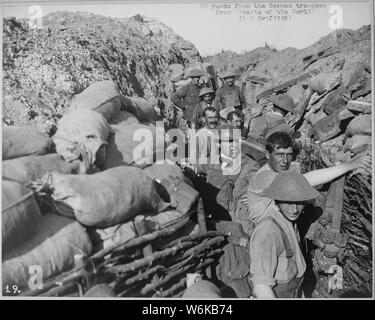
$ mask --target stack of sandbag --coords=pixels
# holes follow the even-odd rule
[[[165,142],[164,137],[164,128],[160,128],[151,124],[133,124],[126,126],[116,125],[112,126],[114,133],[115,134],[110,136],[107,148],[106,157],[104,165],[104,169],[107,169],[125,165],[133,166],[144,167],[153,163],[158,159],[164,159]]]
[[[127,111],[120,111],[115,118],[112,119],[109,123],[113,125],[124,126],[124,127],[135,124],[139,124],[140,123],[138,119],[137,119],[135,115]]]
[[[106,249],[112,247],[117,244],[125,243],[129,240],[139,236],[134,225],[134,219],[125,223],[118,224],[114,226],[103,228],[89,229],[90,237],[94,247],[94,251],[98,251],[102,249]],[[169,227],[179,222],[187,215],[173,209],[161,212],[153,216],[146,216],[138,215],[137,217],[145,219],[146,231],[149,233]],[[197,224],[193,225],[189,224],[183,230],[179,230],[177,237],[185,236],[185,235],[197,233],[199,228]]]
[[[74,217],[85,226],[104,228],[128,221],[138,214],[155,214],[164,210],[170,205],[162,199],[167,200],[167,196],[163,190],[161,185],[147,176],[141,169],[135,167],[121,166],[90,175],[70,175],[55,173],[49,173],[41,180],[47,185],[51,192],[51,197],[58,213],[65,216]]]
[[[171,176],[176,177],[183,181],[188,182],[186,183],[191,184],[191,181],[186,177],[184,175],[180,167],[176,164],[170,161],[167,161],[167,160],[162,163],[155,163],[143,169],[143,170],[150,178],[155,179],[161,181],[159,180],[165,179]]]
[[[177,82],[183,79],[184,71],[184,66],[180,64],[174,63],[170,65],[169,64],[168,69],[170,73],[170,78],[172,82]]]
[[[346,129],[345,135],[346,139],[343,149],[344,152],[349,151],[354,154],[357,154],[369,149],[371,149],[372,145],[372,123],[371,125],[372,120],[371,116],[367,115],[362,115],[357,117],[356,117],[351,121]]]
[[[4,179],[2,181],[2,249],[3,255],[16,246],[25,240],[34,233],[35,230],[40,223],[42,216],[38,204],[34,195],[33,191],[22,184],[18,182]]]
[[[113,81],[109,80],[105,80],[103,81],[99,81],[92,84],[83,91],[75,96],[72,101],[70,106],[70,110],[78,110],[87,109],[95,111],[103,115],[103,116],[108,122],[116,118],[121,108],[121,93],[117,86]]]
[[[47,214],[39,220],[33,233],[28,239],[10,251],[3,254],[2,273],[3,285],[16,285],[21,289],[36,289],[31,286],[43,285],[41,281],[74,267],[74,255],[88,256],[92,253],[92,247],[91,242],[85,229],[80,223],[74,220],[54,214]]]
[[[26,127],[8,126],[2,128],[2,159],[5,160],[30,155],[41,155],[53,152],[52,151],[52,141],[48,138],[43,135],[37,128],[33,127]]]
[[[74,160],[79,159],[83,162],[88,170],[95,165],[99,168],[103,166],[105,155],[105,146],[108,142],[109,136],[112,132],[111,127],[104,117],[100,113],[87,109],[80,109],[65,114],[61,119],[56,134],[52,137],[56,147],[56,152],[64,157],[65,160],[69,162]]]
[[[45,155],[28,156],[2,161],[2,177],[26,184],[42,178],[46,173],[51,171],[66,174],[71,174],[80,173],[81,167],[81,162],[77,160],[70,162],[65,161],[61,155],[57,154],[49,154]]]
[[[132,97],[121,95],[121,111],[126,111],[132,113],[140,122],[151,123],[155,124],[155,123],[159,118],[156,112],[152,103],[143,98],[137,97]]]

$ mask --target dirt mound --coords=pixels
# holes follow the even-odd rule
[[[294,78],[305,72],[315,69],[319,72],[329,72],[341,71],[344,86],[349,86],[358,80],[358,77],[362,77],[365,81],[371,78],[371,30],[370,26],[364,26],[356,31],[345,29],[335,31],[306,48],[302,49],[288,48],[278,51],[268,45],[242,54],[236,54],[229,51],[225,51],[217,55],[205,57],[204,61],[212,64],[217,71],[224,70],[229,66],[233,67],[239,71],[242,81],[246,82],[246,90],[245,95],[248,103],[252,104],[256,102],[255,98],[257,94],[281,83]],[[265,83],[253,82],[251,78],[254,72],[260,77],[266,79]]]
[[[73,95],[82,91],[92,83],[97,81],[111,79],[117,84],[123,94],[148,98],[153,95],[164,96],[168,73],[168,65],[175,63],[184,65],[194,62],[200,62],[201,58],[196,48],[190,43],[174,33],[171,29],[154,19],[138,16],[127,19],[115,19],[87,13],[56,12],[43,17],[43,28],[39,30],[30,30],[26,20],[18,20],[6,17],[3,21],[3,125],[24,125],[33,122],[43,129],[46,134],[52,134],[57,121],[69,106]]]

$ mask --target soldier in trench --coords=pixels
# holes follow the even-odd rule
[[[219,112],[227,114],[231,111],[236,111],[242,114],[242,109],[246,106],[245,98],[243,92],[240,87],[236,86],[234,83],[235,77],[238,75],[232,70],[225,72],[220,76],[223,80],[225,82],[224,86],[220,87],[217,91],[215,100],[216,100],[219,108]]]
[[[201,100],[194,110],[194,111],[193,115],[191,119],[191,128],[197,130],[203,127],[204,127],[205,123],[204,116],[204,112],[208,107],[212,107],[218,110],[215,100],[214,101],[215,95],[215,91],[209,87],[205,87],[201,89],[199,93],[199,97]]]
[[[297,205],[299,200],[292,201],[292,199],[276,197],[274,192],[272,196],[268,193],[261,193],[261,188],[265,189],[264,185],[267,173],[297,172],[299,175],[299,167],[297,163],[292,163],[294,142],[288,133],[282,132],[277,132],[270,135],[266,145],[268,162],[256,172],[250,173],[248,189],[246,195],[241,196],[233,220],[241,222],[247,232],[255,226],[259,225],[262,218],[268,215],[274,215],[275,210],[282,213],[283,207],[288,207],[287,212],[292,212],[295,221],[301,215],[303,207]],[[289,292],[279,291],[280,287],[276,289],[278,283],[286,283],[293,278],[300,278],[305,273],[306,267],[305,261],[296,246],[294,253],[297,260],[293,262],[295,271],[289,273],[290,263],[285,258],[286,253],[285,240],[283,249],[275,250],[280,244],[280,232],[273,243],[268,243],[269,249],[261,248],[258,242],[262,242],[261,236],[250,244],[251,276],[253,285],[259,284],[258,289],[253,293],[256,297],[264,298],[294,296],[300,280],[294,280],[287,285],[281,287]],[[314,187],[330,182],[343,175],[353,170],[371,166],[371,157],[364,154],[348,162],[331,167],[312,171],[303,175],[309,186]],[[292,223],[295,233],[289,235],[289,242],[295,243],[299,236],[296,223]],[[271,186],[275,190],[282,190],[289,185],[287,181]],[[275,263],[281,266],[279,259],[284,259],[284,270],[276,269]],[[301,177],[296,179],[301,183],[300,189],[304,184],[306,189],[309,189]],[[291,227],[286,222],[284,226],[286,230]],[[298,191],[290,191],[292,197]],[[268,229],[260,234],[266,235],[269,230]],[[275,226],[269,226],[275,232]],[[287,204],[280,206],[280,201]],[[288,213],[283,217],[288,219]],[[289,206],[290,202],[296,206]],[[266,239],[271,239],[270,235]]]
[[[191,83],[181,88],[175,92],[171,96],[171,101],[178,107],[183,110],[183,114],[185,119],[189,125],[195,109],[199,105],[200,101],[199,94],[201,89],[201,85],[199,83],[199,79],[206,75],[198,69],[194,69],[186,76],[191,79]]]

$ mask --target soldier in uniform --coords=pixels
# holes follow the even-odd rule
[[[275,132],[286,132],[293,135],[294,130],[287,124],[284,118],[287,113],[290,112],[295,113],[295,106],[292,98],[285,94],[281,94],[274,96],[270,97],[269,99],[272,104],[272,110],[269,111],[254,117],[248,121],[245,121],[243,133],[244,138],[250,137],[259,141],[262,141]]]
[[[192,79],[191,83],[181,88],[175,92],[171,96],[171,100],[175,105],[183,110],[183,114],[186,121],[190,123],[192,117],[195,109],[197,105],[199,105],[200,101],[199,94],[200,90],[199,81],[200,78],[206,75],[198,69],[194,69],[186,76]]]
[[[232,111],[237,110],[241,115],[242,110],[245,106],[245,99],[243,93],[239,87],[234,84],[234,80],[237,75],[234,71],[227,71],[222,74],[221,77],[224,81],[225,85],[218,89],[216,94],[216,98],[220,112],[225,109],[229,109]],[[227,114],[230,112],[229,110],[225,113]]]
[[[194,111],[193,115],[191,119],[192,128],[197,130],[202,127],[204,126],[203,116],[205,109],[209,107],[214,107],[217,111],[218,109],[215,102],[214,101],[215,94],[214,90],[208,87],[205,87],[200,90],[199,94],[199,98],[201,99],[200,103],[196,107]]]

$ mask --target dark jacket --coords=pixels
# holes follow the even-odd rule
[[[232,86],[224,85],[224,86],[218,89],[216,93],[216,97],[215,99],[217,102],[220,109],[219,111],[223,110],[226,107],[232,107],[239,106],[242,108],[246,107],[245,106],[245,98],[242,91],[241,90],[238,86],[234,85]]]
[[[208,164],[199,166],[198,170],[203,173],[206,173],[206,185],[201,189],[206,214],[210,215],[211,214],[214,220],[233,220],[233,211],[236,207],[239,197],[246,192],[248,183],[248,178],[251,172],[256,172],[260,166],[251,158],[245,155],[242,155],[241,160],[241,169],[239,174],[231,175],[224,175],[220,164]]]
[[[190,121],[193,114],[194,110],[200,101],[199,95],[200,87],[194,83],[190,83],[172,94],[171,97],[171,101],[177,106],[183,110],[183,113],[186,120]]]

